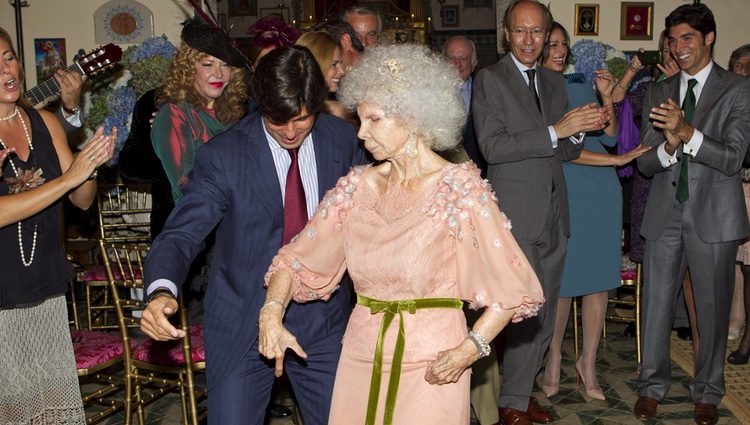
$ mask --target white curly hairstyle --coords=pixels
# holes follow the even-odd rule
[[[348,109],[355,110],[358,104],[365,102],[383,110],[387,117],[396,119],[411,127],[430,144],[431,148],[438,151],[454,148],[459,142],[467,115],[463,98],[460,92],[462,82],[456,69],[445,63],[444,59],[423,46],[412,44],[401,44],[397,45],[377,46],[368,49],[359,64],[350,70],[342,80],[338,93],[338,98]]]

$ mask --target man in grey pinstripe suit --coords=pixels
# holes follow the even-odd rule
[[[511,52],[497,63],[480,71],[474,81],[471,110],[479,147],[489,165],[487,176],[498,196],[501,208],[513,222],[513,234],[540,279],[546,300],[537,317],[507,327],[502,386],[499,401],[501,423],[523,425],[531,422],[548,423],[554,419],[531,397],[534,381],[553,333],[559,290],[569,233],[568,202],[561,161],[578,158],[583,147],[581,134],[574,141],[570,137],[577,133],[602,129],[609,118],[601,109],[592,104],[568,111],[565,83],[563,76],[536,65],[553,21],[549,10],[536,0],[519,0],[511,4],[505,12],[504,33]]]
[[[686,270],[690,269],[695,296],[700,343],[690,393],[695,406],[694,419],[699,424],[717,423],[717,406],[725,393],[723,371],[728,328],[728,318],[734,279],[734,261],[739,241],[750,233],[739,173],[742,160],[750,142],[750,83],[724,70],[710,59],[717,29],[712,13],[703,3],[679,6],[665,20],[670,49],[681,69],[680,73],[651,87],[644,103],[644,120],[641,131],[642,143],[654,148],[637,159],[640,172],[653,177],[641,231],[646,240],[644,301],[643,356],[638,382],[640,396],[634,407],[634,415],[646,421],[656,414],[658,402],[666,396],[671,383],[669,345],[674,301]]]

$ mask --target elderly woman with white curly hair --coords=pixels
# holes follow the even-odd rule
[[[544,300],[537,278],[510,232],[511,224],[498,207],[494,195],[474,164],[450,164],[432,151],[455,147],[466,118],[457,72],[425,48],[414,45],[373,47],[342,81],[338,96],[351,109],[356,108],[362,123],[358,134],[378,164],[354,169],[327,194],[317,212],[297,238],[280,250],[267,273],[268,294],[259,319],[259,350],[266,358],[275,359],[279,375],[286,349],[305,359],[306,354],[282,323],[283,314],[289,301],[303,302],[327,299],[344,272],[348,270],[358,296],[349,322],[338,367],[329,424],[396,424],[417,423],[458,425],[469,423],[469,366],[490,351],[490,341],[509,323],[534,315]],[[475,308],[488,307],[469,333],[461,308],[464,299]]]

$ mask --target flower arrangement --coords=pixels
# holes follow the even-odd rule
[[[132,46],[125,50],[121,63],[123,67],[122,72],[108,82],[94,87],[91,91],[86,93],[84,114],[87,134],[91,135],[99,126],[103,126],[106,133],[110,133],[114,127],[118,129],[118,137],[112,163],[117,163],[119,152],[128,136],[133,110],[137,99],[146,92],[160,86],[168,71],[172,59],[177,51],[175,47],[164,35],[146,39],[143,43],[137,46]]]
[[[620,50],[608,44],[586,39],[577,42],[572,46],[571,51],[573,58],[573,64],[569,65],[565,74],[578,72],[584,75],[586,82],[593,84],[595,77],[595,71],[599,69],[609,69],[615,79],[619,79],[623,76],[630,61],[626,54]]]

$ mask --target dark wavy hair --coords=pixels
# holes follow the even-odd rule
[[[253,75],[251,83],[252,94],[257,103],[258,109],[262,115],[273,123],[278,124],[287,122],[300,114],[304,106],[311,115],[319,112],[328,93],[322,72],[312,53],[305,46],[292,46],[273,50],[263,57],[258,64]]]
[[[685,23],[697,30],[705,37],[712,32],[714,33],[714,41],[710,46],[712,51],[716,40],[716,23],[712,12],[704,3],[697,3],[680,6],[671,12],[665,19],[665,27],[668,33],[673,26]]]
[[[570,39],[569,34],[562,24],[554,20],[548,33],[551,34],[553,30],[557,29],[561,31],[563,35],[564,42],[568,49],[568,53],[566,56],[565,65],[570,64],[572,60],[572,56],[570,48]],[[549,58],[551,49],[549,37],[545,43],[542,54],[538,62],[543,65]]]
[[[311,29],[313,31],[322,31],[330,34],[341,46],[341,39],[344,34],[348,34],[351,40],[352,46],[357,52],[361,53],[365,50],[357,34],[349,23],[335,18],[334,20],[322,21],[314,25]]]

